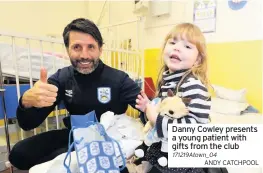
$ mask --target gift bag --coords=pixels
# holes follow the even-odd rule
[[[74,141],[71,145],[69,141],[69,147],[68,152],[64,160],[64,166],[67,170],[68,173],[71,173],[69,167],[71,159],[70,154],[74,146],[76,152],[79,169],[79,173],[118,173],[125,168],[126,164],[125,158],[120,147],[119,143],[115,140],[109,137],[106,132],[104,127],[97,120],[94,111],[84,116],[75,115],[71,117],[72,128],[69,135],[70,137],[73,134]],[[119,168],[119,164],[117,162],[117,157],[116,153],[119,152],[123,163],[121,168]],[[115,145],[117,145],[117,150]]]

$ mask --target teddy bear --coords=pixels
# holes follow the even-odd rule
[[[187,115],[189,112],[186,105],[190,103],[190,99],[186,98],[181,98],[178,96],[173,94],[172,90],[170,88],[167,92],[167,97],[162,100],[161,102],[159,98],[157,98],[157,104],[156,104],[156,99],[151,102],[157,105],[157,113],[158,111],[159,115],[167,117],[173,119],[177,119]],[[143,130],[146,134],[145,138],[142,144],[135,149],[135,156],[139,158],[143,158],[144,157],[147,150],[152,144],[153,143],[161,141],[162,145],[161,150],[161,156],[163,157],[158,158],[158,162],[162,167],[167,166],[168,162],[168,139],[166,138],[160,138],[157,136],[157,132],[155,127],[152,127],[151,123],[148,121],[145,126]]]

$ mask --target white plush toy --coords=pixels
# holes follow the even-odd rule
[[[168,93],[168,97],[164,98],[162,101],[157,104],[157,110],[159,114],[159,115],[171,118],[172,119],[177,119],[187,115],[188,114],[188,110],[186,106],[190,101],[190,99],[185,98],[181,98],[177,96],[174,96],[173,92],[169,88]],[[152,144],[152,143],[162,141],[161,153],[162,157],[158,158],[158,163],[162,166],[167,166],[168,162],[168,139],[166,138],[158,138],[156,130],[156,128],[151,126],[150,122],[148,121],[145,126],[144,128],[144,132],[147,132],[146,137],[144,141],[141,145],[137,147],[135,151],[135,155],[139,158],[143,158],[144,157],[147,150]]]

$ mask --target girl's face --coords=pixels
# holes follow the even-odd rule
[[[199,61],[198,56],[199,53],[198,52],[196,45],[191,43],[186,39],[178,37],[179,38],[172,38],[168,39],[164,49],[164,62],[167,66],[169,69],[170,73],[180,70],[188,69],[192,68],[193,65]]]

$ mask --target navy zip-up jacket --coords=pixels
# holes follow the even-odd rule
[[[52,84],[58,87],[58,93],[56,101],[51,107],[37,108],[34,107],[30,108],[24,108],[21,103],[22,97],[20,98],[17,110],[17,118],[20,127],[25,130],[30,130],[39,126],[54,109],[57,104],[63,101],[68,112],[72,115],[84,115],[91,111],[95,110],[96,115],[98,120],[100,120],[100,115],[108,111],[111,111],[117,114],[125,113],[129,104],[135,109],[136,99],[141,90],[137,84],[124,72],[110,67],[106,65],[101,60],[98,66],[92,74],[85,75],[78,72],[71,66],[60,69],[48,79],[48,83]],[[70,121],[68,117],[65,117],[64,122],[66,127],[70,128]]]

